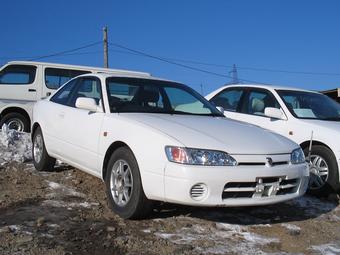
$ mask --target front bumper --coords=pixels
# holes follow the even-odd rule
[[[167,202],[198,206],[252,206],[270,204],[281,202],[301,196],[305,193],[308,186],[309,176],[309,170],[307,164],[276,166],[271,167],[265,166],[249,166],[217,167],[197,166],[183,165],[169,162],[166,167],[164,180],[165,188],[165,199]]]

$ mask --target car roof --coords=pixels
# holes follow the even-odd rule
[[[289,90],[306,92],[320,93],[316,91],[309,90],[293,87],[276,85],[262,84],[229,84],[227,85],[226,85],[222,88],[235,87],[244,87],[261,88],[271,90]]]
[[[151,77],[151,74],[146,72],[132,71],[128,70],[118,69],[104,68],[87,66],[75,65],[64,64],[52,63],[45,62],[25,61],[11,61],[6,64],[27,65],[42,65],[48,67],[52,67],[64,69],[70,69],[89,70],[94,72],[92,73],[109,73],[116,74],[116,73],[120,74],[133,75],[147,77]]]
[[[129,74],[125,73],[108,73],[102,72],[104,73],[99,72],[101,73],[92,73],[84,74],[77,77],[86,77],[91,76],[91,77],[95,76],[99,78],[103,78],[104,79],[112,77],[123,78],[135,78],[151,80],[159,81],[174,82],[179,84],[183,84],[182,83],[174,81],[156,77],[152,76],[148,76],[140,75],[132,73]]]

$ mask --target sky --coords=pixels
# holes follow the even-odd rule
[[[25,60],[73,49],[96,42],[97,45],[67,54],[38,60],[40,61],[103,67],[102,28],[108,26],[109,54],[109,67],[113,68],[135,70],[148,72],[155,76],[182,82],[192,87],[201,93],[206,94],[231,81],[230,74],[233,63],[237,67],[239,79],[245,79],[249,83],[253,82],[289,86],[315,90],[324,90],[340,87],[340,1],[334,0],[214,0],[207,1],[199,0],[134,0],[100,0],[92,1],[60,0],[56,1],[46,0],[25,1],[15,0],[1,0],[0,19],[2,26],[0,36],[0,65],[12,60]],[[137,54],[117,47],[111,44],[116,44],[154,56],[164,58],[183,65],[210,72],[210,73],[194,70]],[[272,72],[277,69],[282,72]]]

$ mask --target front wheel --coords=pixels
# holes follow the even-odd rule
[[[310,178],[308,192],[309,193],[314,195],[323,196],[327,195],[334,191],[340,188],[339,179],[339,174],[336,159],[332,151],[328,148],[324,146],[320,145],[313,145],[312,148],[310,162]],[[308,154],[308,147],[304,151],[306,156]]]
[[[146,198],[143,189],[139,170],[137,162],[131,150],[126,147],[121,147],[114,152],[111,157],[108,164],[105,178],[106,192],[109,199],[109,203],[112,210],[121,217],[125,219],[141,219],[148,215],[152,208],[152,202]]]
[[[49,156],[46,149],[42,132],[40,127],[38,127],[35,131],[33,135],[33,139],[32,142],[33,142],[32,149],[33,163],[35,167],[38,171],[52,171],[54,167],[56,160],[56,159]]]

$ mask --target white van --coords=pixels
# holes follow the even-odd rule
[[[21,131],[29,132],[32,118],[32,110],[34,102],[50,95],[66,82],[72,78],[79,75],[89,73],[105,73],[151,77],[151,75],[147,73],[122,70],[99,68],[83,66],[69,65],[49,63],[25,61],[11,61],[3,66],[0,70],[0,129],[5,123],[9,128]]]
[[[324,195],[330,192],[340,190],[340,105],[328,97],[319,93],[306,90],[276,86],[259,85],[244,85],[230,85],[220,88],[206,96],[207,99],[224,110],[224,115],[229,118],[250,123],[270,130],[287,137],[300,145],[307,156],[309,152],[310,139],[313,131],[313,139],[310,158],[310,177],[309,190],[311,194]]]

